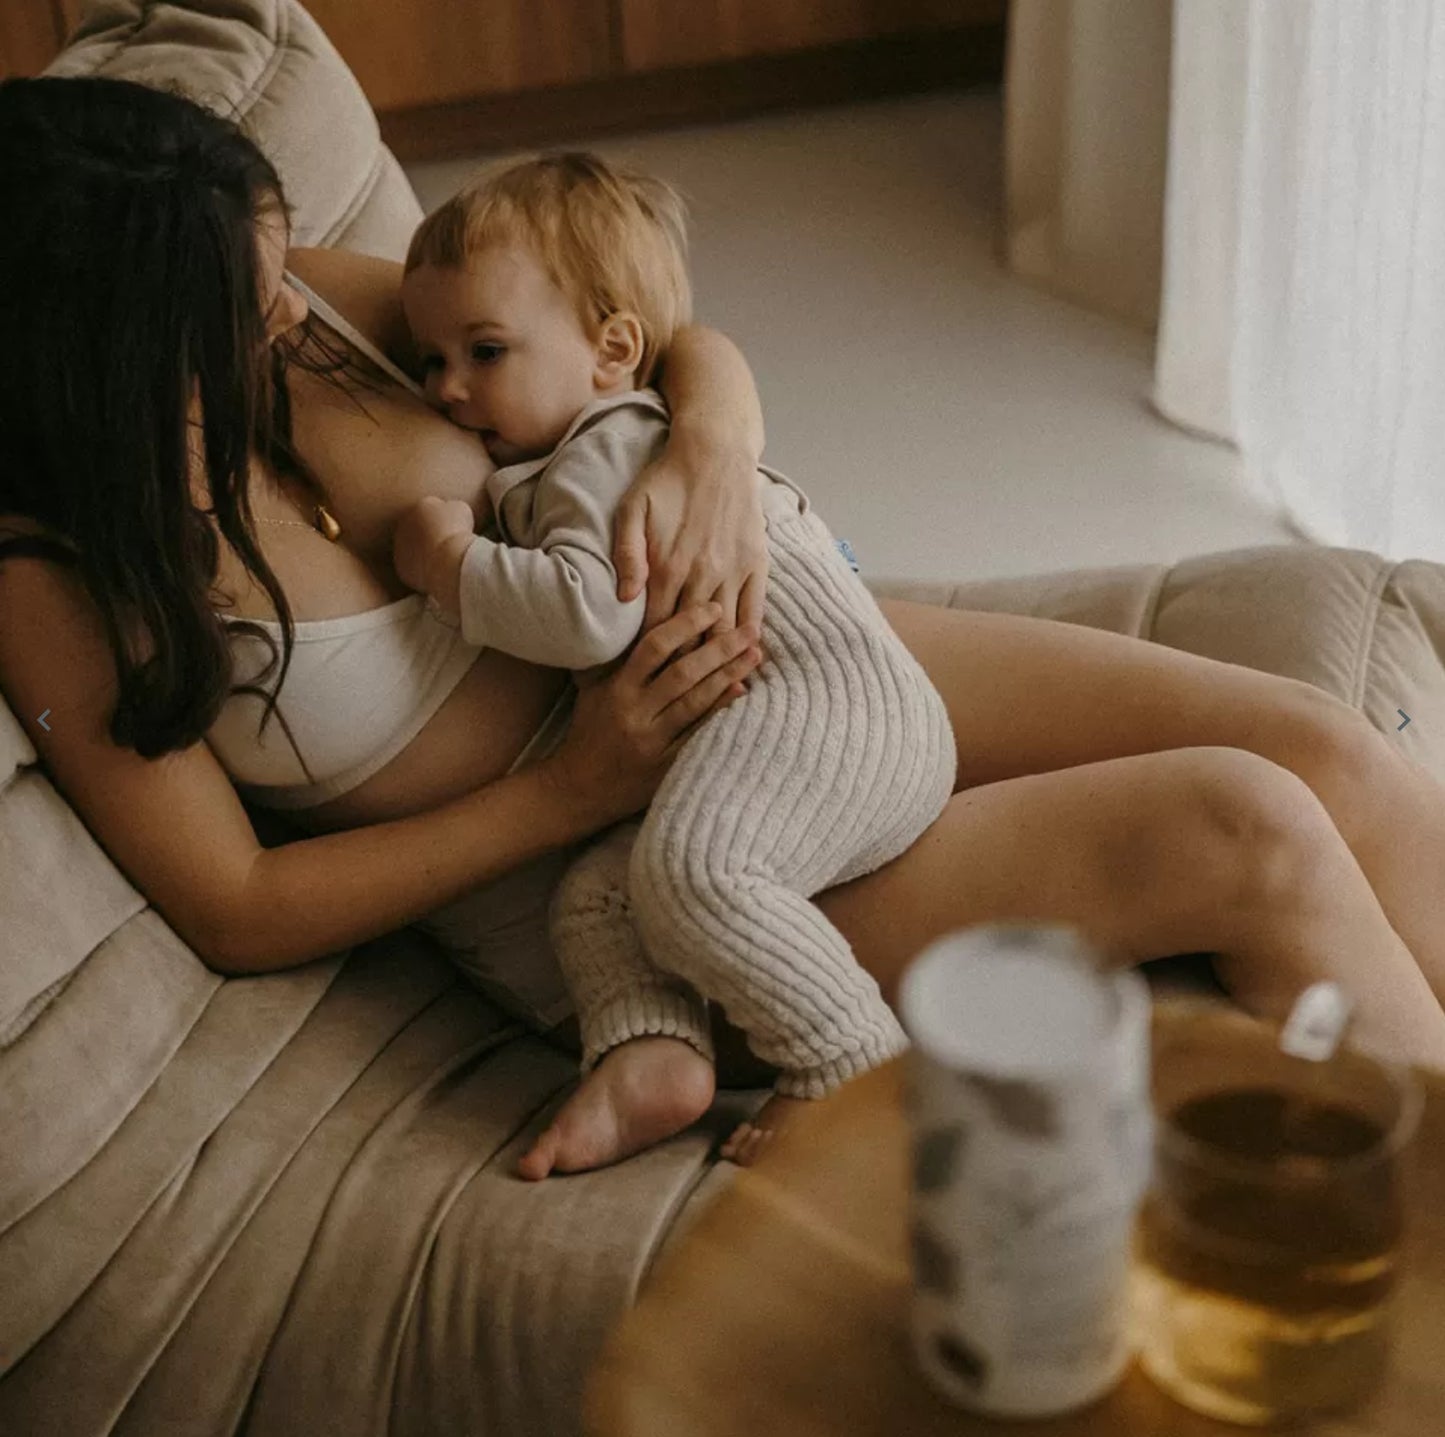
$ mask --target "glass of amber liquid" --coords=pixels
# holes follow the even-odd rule
[[[1226,1421],[1259,1426],[1291,1422],[1351,1407],[1374,1390],[1387,1364],[1389,1306],[1400,1260],[1403,1220],[1402,1165],[1421,1110],[1422,1091],[1412,1072],[1344,1047],[1323,1064],[1282,1053],[1278,1028],[1224,1008],[1210,1008],[1162,1025],[1155,1055],[1154,1097],[1157,1115],[1154,1182],[1140,1215],[1133,1289],[1134,1340],[1144,1369],[1171,1397],[1195,1410]]]

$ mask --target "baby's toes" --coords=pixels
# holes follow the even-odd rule
[[[769,1145],[774,1135],[771,1129],[754,1125],[744,1141],[735,1160],[739,1166],[747,1167],[757,1162]]]
[[[548,1176],[556,1164],[560,1135],[555,1124],[549,1126],[538,1138],[533,1145],[518,1161],[516,1171],[519,1176],[529,1181],[540,1181]]]
[[[751,1136],[756,1131],[751,1121],[743,1121],[738,1124],[720,1148],[720,1155],[723,1159],[737,1161],[739,1152],[746,1146]]]

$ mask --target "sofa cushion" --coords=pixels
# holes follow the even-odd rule
[[[0,790],[0,927],[4,927],[3,959],[0,963],[0,1050],[13,1041],[94,949],[146,906],[145,900],[119,872],[46,777],[35,767],[15,772]],[[14,723],[12,716],[0,705],[0,721]]]
[[[575,1431],[583,1378],[609,1327],[632,1297],[675,1213],[688,1202],[732,1113],[620,1167],[539,1185],[513,1176],[515,1159],[576,1078],[575,1060],[505,1021],[415,934],[398,934],[338,959],[264,977],[223,981],[208,973],[151,912],[94,952],[63,994],[0,1058],[0,1363],[0,1432],[251,1434],[256,1437],[372,1432],[560,1437]]]
[[[422,213],[401,168],[381,141],[376,119],[356,80],[319,27],[295,0],[193,0],[186,5],[139,0],[87,0],[68,46],[46,72],[56,76],[96,75],[176,89],[241,123],[277,166],[293,215],[294,242],[298,247],[335,245],[400,260]]]

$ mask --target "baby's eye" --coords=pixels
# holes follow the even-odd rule
[[[484,364],[494,363],[501,358],[505,351],[501,344],[486,342],[478,342],[472,345],[471,356],[474,362]]]
[[[422,371],[428,373],[432,372],[442,367],[443,361],[439,355],[431,354],[422,356],[420,362]]]

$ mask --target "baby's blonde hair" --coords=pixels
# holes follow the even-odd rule
[[[624,309],[638,316],[644,343],[636,384],[648,384],[679,327],[691,319],[691,293],[686,264],[686,210],[679,194],[660,179],[611,166],[590,152],[566,152],[545,155],[479,174],[423,222],[412,239],[405,265],[407,274],[420,266],[461,267],[481,249],[496,243],[519,243],[531,250],[574,306],[587,333],[593,336],[608,318]]]

